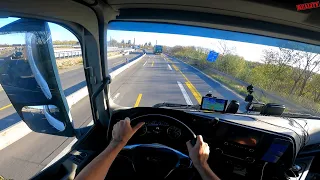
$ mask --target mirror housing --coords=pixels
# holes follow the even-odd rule
[[[9,46],[7,55],[4,58],[0,70],[0,81],[3,88],[16,111],[29,128],[36,132],[50,134],[65,136],[71,137],[75,135],[72,119],[68,105],[62,89],[54,55],[54,53],[50,30],[47,22],[41,20],[31,19],[20,19],[0,28],[0,36],[11,35],[22,39],[23,44]],[[43,121],[43,117],[37,120],[27,121],[25,113],[25,107],[29,107],[31,106],[36,106],[43,107],[40,114],[44,115],[45,119],[48,121],[47,126],[38,126],[39,121]],[[49,105],[56,107],[58,109],[59,115],[54,119],[48,111],[50,110]],[[56,126],[52,125],[53,119],[57,120]],[[53,128],[57,131],[48,131]]]

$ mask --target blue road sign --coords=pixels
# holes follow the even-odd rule
[[[220,54],[214,51],[210,51],[208,55],[207,60],[210,62],[215,62],[217,59],[219,55]]]

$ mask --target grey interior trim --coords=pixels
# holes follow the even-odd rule
[[[171,10],[157,9],[121,9],[120,14],[116,20],[133,21],[158,22],[180,24],[186,25],[206,27],[247,33],[260,35],[284,39],[307,43],[309,44],[320,45],[320,31],[313,31],[296,27],[285,25],[266,22],[258,20],[246,19],[238,17],[234,17],[222,15],[206,13],[195,12],[187,11]]]

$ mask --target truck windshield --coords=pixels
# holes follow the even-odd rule
[[[320,77],[319,73],[320,65],[319,47],[312,45],[280,39],[242,33],[185,26],[152,23],[112,22],[107,33],[110,38],[108,42],[109,48],[125,48],[129,49],[123,57],[123,61],[112,62],[111,64],[132,64],[129,68],[122,72],[122,76],[116,77],[111,84],[111,98],[117,104],[130,107],[143,106],[151,106],[155,104],[164,102],[194,105],[201,103],[201,97],[205,95],[210,91],[213,96],[222,99],[239,101],[240,105],[239,113],[245,111],[245,97],[248,93],[246,87],[252,84],[254,88],[253,96],[256,101],[263,103],[277,103],[285,105],[285,112],[304,113],[318,115],[320,111]]]

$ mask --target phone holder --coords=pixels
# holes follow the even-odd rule
[[[233,113],[233,114],[237,113],[238,110],[240,105],[239,101],[233,100],[229,103],[229,104],[226,110],[226,113]]]

